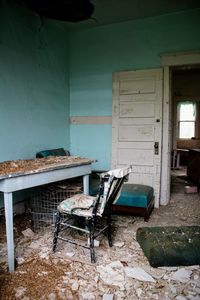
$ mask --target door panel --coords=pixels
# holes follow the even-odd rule
[[[131,182],[137,184],[141,184],[142,181],[142,184],[146,185],[153,186],[153,179],[151,175],[145,173],[145,177],[144,174],[140,173],[134,173],[130,175],[129,178],[129,182]]]
[[[154,129],[153,125],[120,125],[119,128],[119,141],[152,141],[154,133]]]
[[[119,90],[120,95],[125,94],[134,94],[151,93],[155,93],[155,82],[153,79],[149,78],[136,78],[134,82],[131,80],[121,80],[120,83],[120,92]]]
[[[120,103],[120,117],[134,117],[132,118],[139,117],[154,117],[155,111],[154,107],[154,103],[148,102],[149,103],[143,102],[135,102],[133,107],[133,101],[129,102],[126,102]]]
[[[153,162],[153,151],[148,149],[144,150],[144,148],[141,152],[141,149],[134,149],[134,152],[133,149],[127,149],[123,148],[125,149],[119,149],[118,154],[118,163],[121,165],[129,165],[131,160],[131,164],[143,166],[152,166]]]
[[[144,98],[143,94],[133,94],[123,95],[119,95],[120,101],[120,103],[124,101],[143,101],[145,100],[145,102],[151,101],[155,101],[155,96],[152,92],[152,94],[148,94],[148,98],[145,98],[144,100]]]
[[[162,69],[154,69],[152,70],[141,70],[135,71],[114,73],[113,78],[113,112],[112,125],[113,129],[112,150],[112,167],[115,168],[129,165],[133,165],[133,172],[128,179],[130,183],[146,184],[152,186],[155,192],[156,206],[159,207],[160,187],[161,152],[162,100]],[[156,144],[158,147],[154,148]]]

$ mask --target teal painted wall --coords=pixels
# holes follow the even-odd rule
[[[200,10],[192,11],[100,27],[69,34],[55,21],[45,21],[43,25],[39,18],[24,7],[19,1],[9,0],[1,0],[0,5],[0,143],[0,161],[22,158],[31,158],[35,156],[36,151],[47,148],[62,147],[69,149],[73,155],[80,155],[97,159],[94,169],[109,169],[111,160],[111,140],[112,130],[111,125],[69,125],[68,116],[110,116],[112,112],[112,71],[154,68],[160,66],[160,54],[164,52],[186,51],[200,49]]]
[[[69,86],[68,35],[56,22],[50,22],[45,20],[43,25],[38,17],[31,12],[18,1],[6,0],[0,1],[0,161],[15,159],[19,159],[34,158],[36,151],[49,148],[62,147],[68,150],[70,146],[69,125]],[[15,198],[20,200],[24,197],[24,193],[15,193]],[[2,196],[0,202],[0,206],[2,206]]]
[[[22,158],[34,158],[36,151],[48,148],[62,147],[69,149],[70,144],[68,116],[69,116],[69,95],[68,78],[69,74],[68,49],[68,34],[55,23],[45,20],[42,25],[40,18],[24,7],[20,1],[5,0],[1,1],[0,14],[0,144],[0,161]]]
[[[95,116],[112,115],[112,72],[123,70],[146,69],[160,67],[160,54],[165,52],[188,51],[200,49],[200,10],[191,11],[123,23],[90,29],[86,31],[74,32],[70,35],[70,116]],[[109,169],[111,162],[111,140],[112,134],[111,125],[71,125],[71,153],[93,158],[97,159],[98,163],[94,164],[94,168],[99,169]]]

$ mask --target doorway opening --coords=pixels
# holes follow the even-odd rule
[[[172,104],[171,109],[172,113],[171,126],[172,131],[171,140],[171,192],[179,193],[181,188],[190,193],[196,189],[187,189],[187,186],[193,187],[194,186],[198,187],[200,183],[200,173],[197,169],[198,163],[200,164],[200,84],[200,65],[195,65],[189,66],[185,66],[171,67],[171,102]],[[198,168],[200,171],[200,165]]]

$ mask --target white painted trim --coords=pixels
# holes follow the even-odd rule
[[[112,116],[73,116],[71,117],[70,118],[70,124],[74,125],[83,124],[112,124]]]
[[[171,100],[170,93],[171,89],[170,78],[170,72],[169,67],[164,67],[163,79],[164,83],[163,90],[163,120],[162,147],[162,158],[161,167],[162,165],[161,174],[161,191],[160,204],[162,205],[166,205],[169,203],[170,197],[170,185],[171,155],[171,137],[170,139],[171,133]]]
[[[187,65],[189,66],[195,64],[200,64],[200,51],[194,51],[192,52],[182,52],[161,54],[161,64],[164,68],[164,82],[163,91],[164,95],[163,110],[163,140],[162,159],[161,182],[161,197],[160,204],[165,205],[169,203],[170,197],[170,184],[171,162],[171,142],[172,130],[171,121],[172,123],[171,116],[172,118],[171,111],[172,107],[171,102],[171,96],[170,73],[170,67],[177,66]]]
[[[168,53],[164,53],[160,55],[161,57],[161,66],[175,66],[199,64],[200,62],[200,51],[194,51],[192,52],[186,52]]]

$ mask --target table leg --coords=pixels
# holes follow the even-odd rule
[[[13,201],[12,192],[6,193],[8,192],[4,192],[4,205],[5,209],[6,227],[7,245],[8,263],[8,268],[10,272],[14,272],[14,245],[13,226]]]
[[[176,163],[177,151],[175,150],[173,150],[173,158],[172,169],[175,169],[176,167]]]
[[[176,168],[179,169],[180,165],[180,154],[181,153],[177,152],[177,163]]]
[[[89,175],[84,175],[83,178],[83,190],[84,194],[89,195]]]

